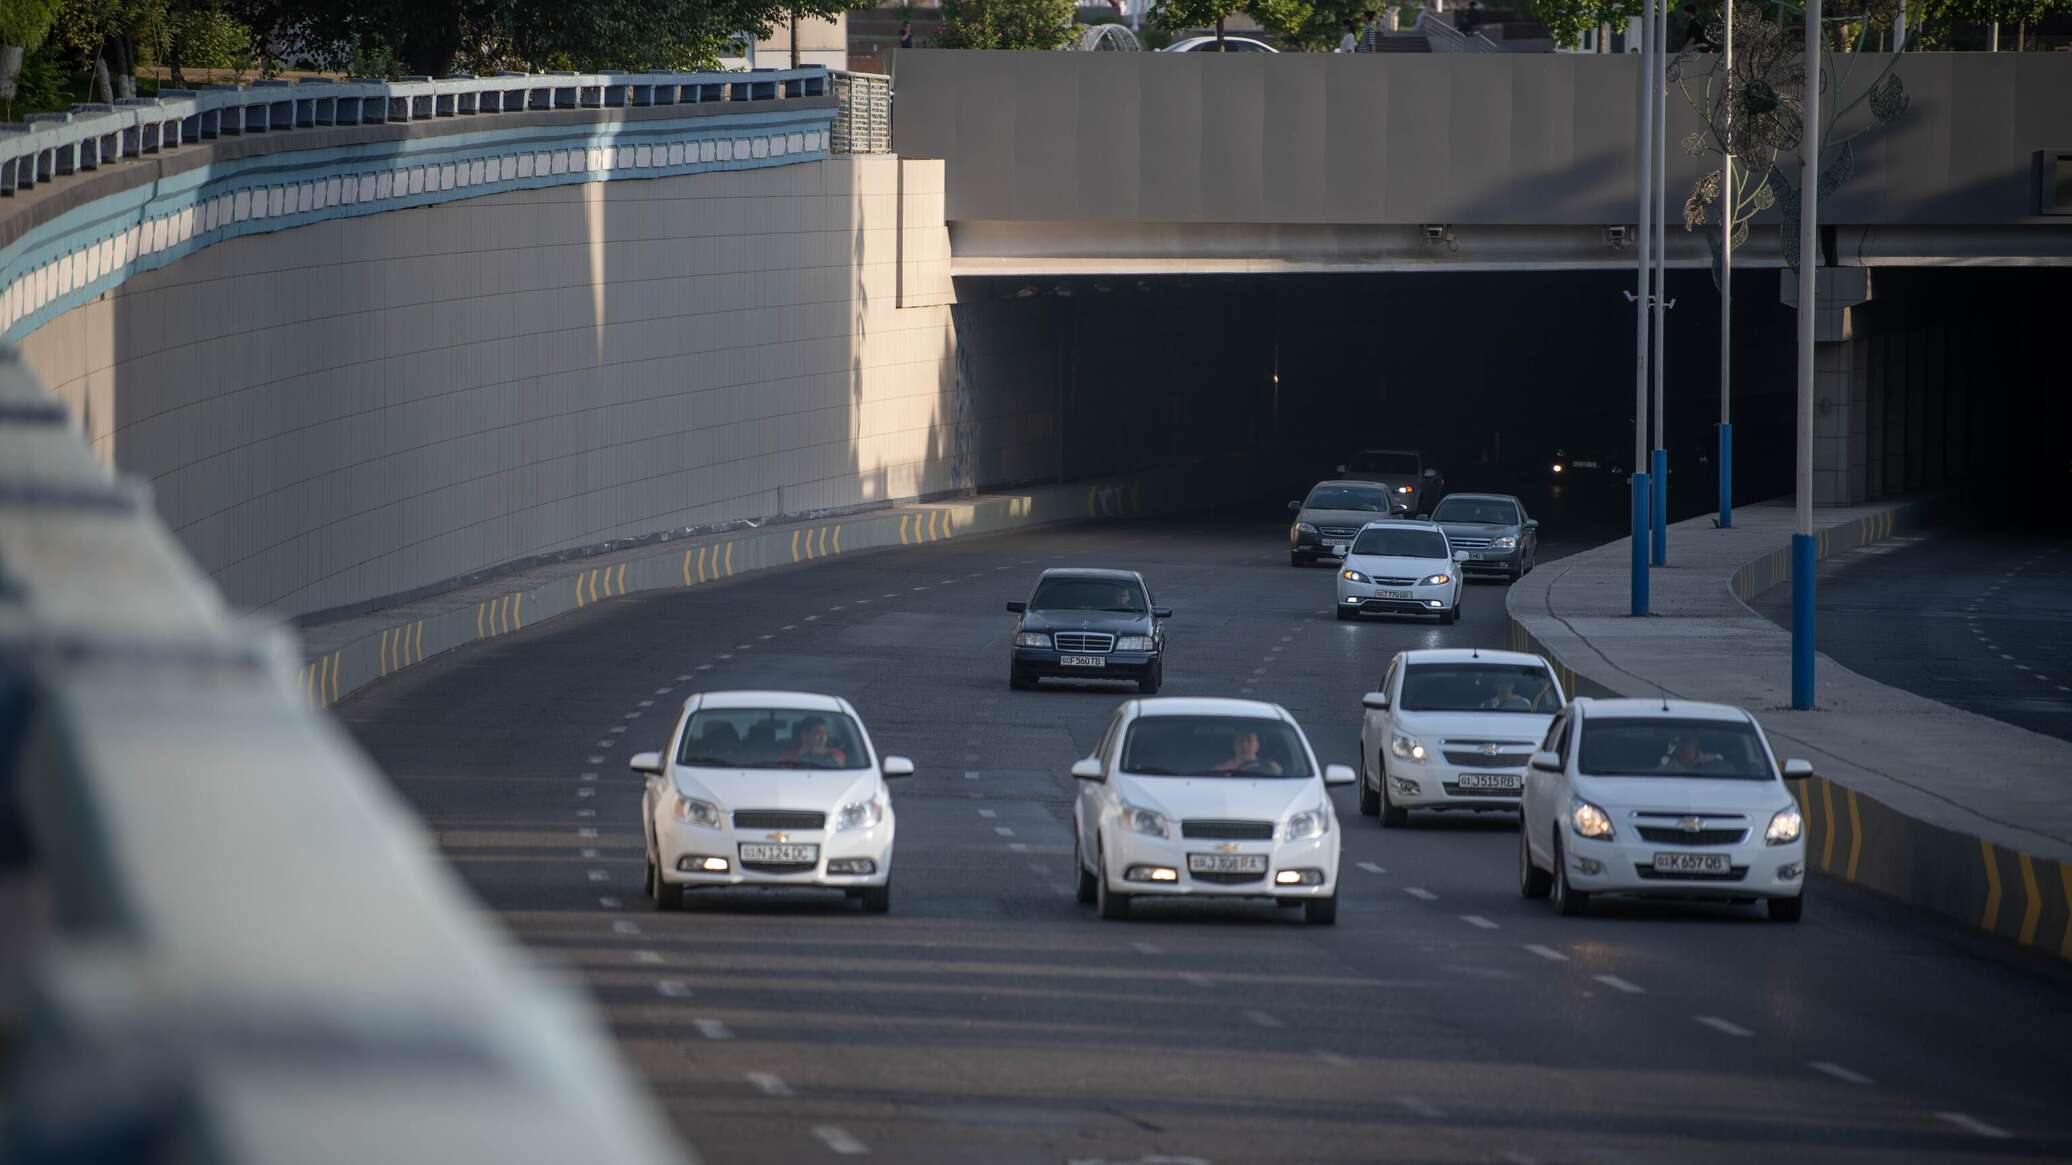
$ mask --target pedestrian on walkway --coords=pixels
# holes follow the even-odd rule
[[[1479,8],[1479,0],[1469,0],[1467,7],[1462,11],[1457,21],[1457,28],[1465,36],[1473,36],[1477,26],[1480,22],[1482,14]]]
[[[1686,4],[1683,9],[1685,35],[1679,51],[1714,52],[1717,48],[1710,38],[1705,23],[1693,4]]]
[[[1365,19],[1355,51],[1363,53],[1373,53],[1379,51],[1379,41],[1382,31],[1380,11],[1370,9],[1365,14]]]
[[[1349,19],[1343,22],[1343,31],[1336,53],[1349,53],[1354,52],[1357,46],[1358,38],[1356,34],[1354,22]]]
[[[913,45],[913,35],[911,21],[904,21],[900,24],[898,46],[902,49],[911,49]]]

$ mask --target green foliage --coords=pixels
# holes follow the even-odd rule
[[[943,26],[934,43],[943,48],[1028,50],[1051,50],[1064,47],[1073,37],[1074,0],[942,0]]]
[[[1349,20],[1354,23],[1356,31],[1366,28],[1370,14],[1378,14],[1384,6],[1381,0],[1311,0],[1298,26],[1279,35],[1280,47],[1311,51],[1331,51],[1337,46],[1344,29],[1344,23]]]
[[[1152,23],[1170,32],[1213,27],[1232,14],[1243,12],[1261,27],[1279,38],[1295,39],[1302,34],[1312,12],[1312,6],[1302,0],[1167,0],[1152,14]]]
[[[190,6],[167,11],[163,25],[164,64],[186,69],[234,70],[241,73],[254,67],[257,62],[256,47],[250,30],[229,15],[210,7]]]
[[[11,105],[10,116],[19,117],[28,113],[64,110],[75,100],[69,91],[67,73],[52,46],[46,43],[43,48],[26,53],[18,76],[16,93]]]
[[[41,45],[64,5],[64,0],[6,0],[0,6],[0,45],[17,46],[33,52]]]
[[[1533,16],[1547,26],[1553,39],[1560,46],[1573,49],[1580,46],[1584,35],[1604,24],[1609,24],[1616,30],[1624,30],[1627,19],[1640,15],[1641,9],[1638,0],[1532,0],[1530,9]]]

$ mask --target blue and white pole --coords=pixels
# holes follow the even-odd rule
[[[1653,391],[1654,436],[1651,466],[1653,492],[1651,506],[1652,561],[1656,565],[1666,564],[1667,445],[1664,377],[1666,373],[1666,312],[1668,305],[1666,278],[1666,221],[1668,216],[1666,177],[1667,92],[1666,72],[1669,13],[1668,0],[1662,0],[1653,31],[1654,62],[1647,75],[1649,99],[1654,104],[1654,126],[1650,147],[1653,168],[1654,264],[1653,340],[1654,344]]]
[[[1723,529],[1732,527],[1732,477],[1733,455],[1731,415],[1731,281],[1735,209],[1734,156],[1732,152],[1732,103],[1727,102],[1723,116],[1723,138],[1726,143],[1719,204],[1723,207],[1720,280],[1720,421],[1718,435],[1718,526]],[[1722,4],[1724,28],[1721,68],[1723,76],[1733,76],[1734,0]]]
[[[1819,248],[1817,201],[1821,151],[1819,85],[1805,86],[1800,182],[1800,224],[1799,228],[1796,474],[1796,525],[1792,548],[1793,621],[1792,632],[1792,708],[1806,711],[1815,707],[1815,594],[1817,553],[1813,524],[1813,458],[1815,321]],[[1804,21],[1805,77],[1820,78],[1822,35],[1821,0],[1807,0]]]
[[[1649,613],[1649,514],[1651,498],[1647,456],[1650,353],[1649,330],[1652,299],[1651,289],[1654,193],[1652,151],[1655,105],[1651,83],[1656,72],[1655,49],[1656,0],[1642,0],[1642,24],[1638,82],[1640,135],[1637,148],[1638,222],[1635,373],[1636,392],[1632,500],[1631,546],[1632,550],[1631,614],[1638,616]]]

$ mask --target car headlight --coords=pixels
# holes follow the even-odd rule
[[[1297,841],[1320,837],[1330,830],[1330,814],[1324,807],[1314,809],[1293,814],[1285,822],[1283,834],[1284,840]]]
[[[1415,737],[1397,732],[1392,733],[1390,743],[1391,752],[1398,758],[1415,763],[1422,763],[1427,757],[1426,749]]]
[[[1315,535],[1320,531],[1312,524],[1305,522],[1298,522],[1293,526],[1297,532]]]
[[[1778,811],[1771,820],[1765,832],[1766,844],[1777,845],[1789,844],[1800,839],[1803,829],[1803,818],[1798,808],[1791,806]]]
[[[1125,828],[1136,833],[1163,838],[1170,837],[1170,827],[1167,818],[1160,812],[1146,808],[1124,804],[1121,809],[1121,818]]]
[[[837,812],[834,828],[836,832],[869,828],[881,823],[884,817],[885,806],[882,800],[875,796],[866,800],[845,804]]]
[[[1443,585],[1452,581],[1452,576],[1444,573],[1439,573],[1428,576],[1421,580],[1420,585]]]
[[[1018,632],[1015,637],[1015,643],[1016,647],[1050,648],[1052,644],[1052,636],[1048,633]]]
[[[1505,535],[1492,540],[1491,547],[1497,550],[1508,550],[1516,548],[1518,541],[1517,536]]]
[[[1573,828],[1579,836],[1595,839],[1607,840],[1613,837],[1614,831],[1611,819],[1602,809],[1589,802],[1579,799],[1574,802],[1571,814]]]
[[[1368,576],[1358,571],[1350,569],[1346,569],[1341,571],[1341,579],[1356,583],[1368,583],[1372,581]]]
[[[1150,651],[1155,649],[1155,640],[1152,636],[1126,635],[1118,638],[1116,642],[1116,650],[1125,651]]]
[[[1396,491],[1400,494],[1409,494],[1415,492],[1415,486],[1406,484],[1396,487]]]
[[[679,794],[673,807],[673,816],[678,822],[713,829],[721,829],[721,816],[718,807],[706,801],[685,797]]]

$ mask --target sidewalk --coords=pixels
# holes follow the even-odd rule
[[[1756,713],[1781,754],[1810,759],[1819,775],[1798,792],[1808,814],[1814,854],[1820,869],[1969,923],[2072,956],[2072,745],[1871,681],[1822,655],[1817,661],[1817,711],[1790,710],[1789,633],[1746,607],[1742,600],[1789,578],[1790,505],[1766,504],[1736,510],[1733,530],[1717,530],[1710,515],[1671,527],[1668,564],[1651,572],[1651,618],[1630,617],[1628,542],[1624,540],[1548,564],[1514,586],[1507,597],[1515,641],[1559,663],[1577,695],[1666,695],[1742,705]],[[1817,510],[1820,557],[1889,537],[1930,517],[1938,498]]]

